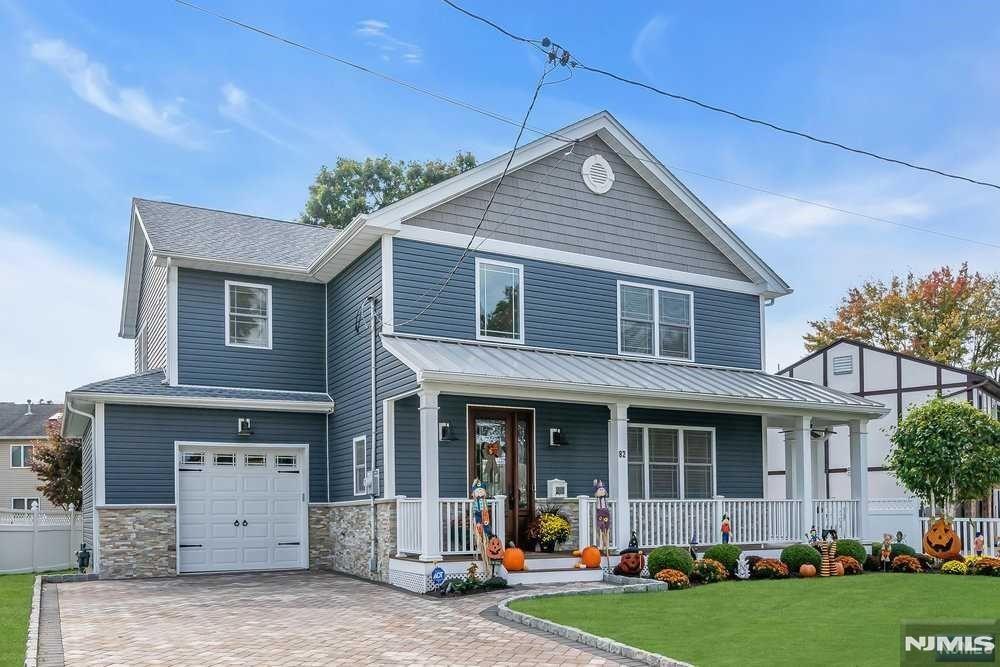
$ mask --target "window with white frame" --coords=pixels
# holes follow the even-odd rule
[[[619,282],[618,302],[619,312],[619,353],[624,354],[635,354],[693,361],[693,292],[623,282]]]
[[[39,497],[11,497],[11,510],[31,510],[35,504],[40,504]]]
[[[226,281],[226,328],[227,332],[226,345],[233,346],[270,349],[272,345],[272,319],[271,286],[265,285]]]
[[[476,269],[477,339],[496,340],[520,343],[524,341],[523,320],[523,269],[521,265],[476,258]]]
[[[367,455],[366,436],[358,436],[353,439],[353,460],[354,482],[354,495],[366,495],[367,460]]]
[[[629,497],[639,499],[706,499],[715,496],[714,453],[714,431],[710,429],[685,427],[642,425],[629,425],[628,433]]]
[[[10,451],[10,464],[11,468],[30,468],[32,464],[33,452],[33,445],[12,445]]]

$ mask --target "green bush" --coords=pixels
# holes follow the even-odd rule
[[[690,575],[693,565],[693,560],[686,549],[678,547],[660,547],[652,550],[647,559],[647,566],[651,577],[655,577],[660,570],[667,569],[677,570],[681,572],[685,575]]]
[[[725,580],[729,577],[729,573],[723,564],[711,558],[705,558],[705,559],[694,561],[690,579],[692,582],[703,583],[713,583]]]
[[[742,549],[736,545],[730,544],[720,544],[709,547],[703,554],[703,558],[714,560],[720,562],[731,574],[735,572]]]
[[[867,551],[861,543],[855,540],[849,539],[839,539],[836,543],[838,556],[849,556],[859,563],[863,563],[867,555]]]
[[[821,555],[814,547],[804,544],[797,544],[786,547],[780,554],[780,560],[788,566],[790,572],[798,574],[801,565],[808,563],[812,564],[819,570],[821,563]]]
[[[916,556],[916,552],[914,549],[905,544],[895,542],[891,544],[891,555],[890,560],[900,555]],[[876,542],[872,544],[872,555],[879,559],[882,545],[881,542]]]

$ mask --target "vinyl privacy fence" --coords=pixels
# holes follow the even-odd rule
[[[82,535],[80,514],[72,506],[68,512],[44,512],[38,509],[37,505],[30,510],[0,510],[0,574],[44,571],[76,567],[76,554]]]

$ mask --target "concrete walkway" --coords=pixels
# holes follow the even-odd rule
[[[39,667],[61,667],[65,664],[63,650],[61,632],[60,611],[57,585],[45,582],[42,586],[40,606],[38,663]]]
[[[69,666],[112,665],[334,665],[339,664],[530,665],[633,664],[606,653],[498,619],[493,608],[499,600],[512,594],[511,590],[447,600],[433,599],[334,574],[318,573],[219,575],[124,581],[101,581],[57,584],[64,661]]]

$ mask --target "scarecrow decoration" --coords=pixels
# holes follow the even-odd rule
[[[884,533],[882,544],[880,551],[880,560],[882,565],[883,571],[887,570],[891,561],[891,551],[892,535],[889,533]]]
[[[974,552],[977,557],[983,556],[985,540],[984,536],[982,531],[977,531],[974,538],[973,543]]]
[[[724,513],[723,512],[721,525],[722,541],[723,544],[727,544],[730,542],[731,526],[731,522],[728,514]]]
[[[619,551],[620,559],[619,564],[614,568],[613,573],[617,575],[631,577],[638,577],[641,573],[645,563],[644,553],[638,549],[638,540],[635,532],[633,531],[627,548]]]
[[[607,490],[601,479],[594,479],[595,515],[597,531],[597,545],[598,549],[603,548],[608,565],[610,568],[610,512],[607,501]]]
[[[837,544],[833,541],[832,536],[828,535],[826,540],[819,542],[819,547],[821,555],[821,562],[820,577],[828,577],[836,573],[834,564],[836,560]]]
[[[486,494],[486,490],[479,478],[475,478],[471,486],[470,493],[472,500],[472,517],[477,550],[483,562],[484,567],[489,567],[492,575],[496,562],[503,560],[504,546],[498,537],[493,534],[489,509]]]
[[[930,525],[924,536],[923,543],[923,552],[935,558],[946,560],[957,558],[961,554],[962,546],[961,538],[953,529],[951,522],[941,515]]]

